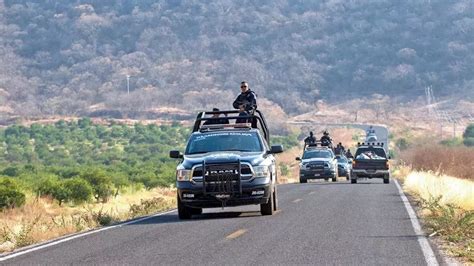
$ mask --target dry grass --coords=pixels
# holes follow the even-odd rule
[[[424,200],[429,200],[432,198],[440,198],[439,203],[443,205],[454,205],[465,210],[474,210],[474,182],[469,180],[461,179],[444,175],[438,175],[427,172],[419,172],[415,171],[408,174],[404,182],[404,189],[412,195],[415,195]]]
[[[461,260],[474,262],[474,182],[467,179],[462,179],[445,175],[437,174],[430,172],[425,172],[413,171],[410,167],[399,167],[393,172],[394,176],[402,180],[404,189],[419,201],[421,209],[420,213],[425,228],[430,235],[435,235],[439,236],[438,241],[444,250],[452,256],[461,258]]]
[[[299,163],[294,159],[298,156],[301,156],[301,147],[295,147],[291,149],[279,155],[278,155],[277,159],[278,165],[277,164],[278,170],[278,184],[295,183],[299,183],[299,166],[298,168]]]
[[[59,206],[53,200],[46,198],[42,198],[38,199],[30,196],[23,207],[0,212],[0,252],[6,252],[24,246],[44,241],[68,234],[82,231],[147,214],[173,208],[176,204],[176,190],[171,188],[158,188],[148,191],[142,190],[129,192],[118,196],[107,203],[101,204],[91,204],[79,206]]]
[[[400,158],[403,162],[415,170],[422,171],[431,171],[436,173],[448,175],[466,179],[474,180],[474,149],[465,147],[448,147],[436,145],[431,146],[425,146],[412,148],[401,153]]]

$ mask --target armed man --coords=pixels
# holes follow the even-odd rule
[[[252,116],[257,108],[256,95],[252,90],[251,91],[248,84],[246,81],[242,81],[240,86],[241,92],[233,103],[233,107],[236,109],[239,109],[239,116]],[[243,119],[239,120],[238,118],[237,123],[248,122],[252,120],[250,118],[249,121],[244,121],[247,119]],[[253,124],[256,121],[252,121]]]
[[[323,133],[323,135],[320,139],[321,143],[323,146],[327,146],[332,148],[332,140],[330,136],[329,137],[329,133],[326,129]]]
[[[314,136],[312,131],[310,131],[309,136],[304,139],[305,144],[307,145],[311,145],[316,143],[316,138]]]

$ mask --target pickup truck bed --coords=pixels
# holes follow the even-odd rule
[[[384,181],[384,183],[389,183],[390,175],[388,159],[383,159],[387,157],[382,147],[376,147],[370,146],[368,147],[360,147],[356,153],[356,157],[353,161],[353,165],[351,175],[351,183],[357,183],[357,178],[382,178]],[[371,151],[375,154],[379,155],[378,159],[367,159],[357,158],[361,151]]]

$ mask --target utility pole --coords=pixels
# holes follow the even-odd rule
[[[127,94],[130,94],[130,75],[126,75],[127,83]]]

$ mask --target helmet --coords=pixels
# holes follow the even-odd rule
[[[329,136],[329,133],[326,129],[323,133],[323,135],[327,136],[328,134]]]

